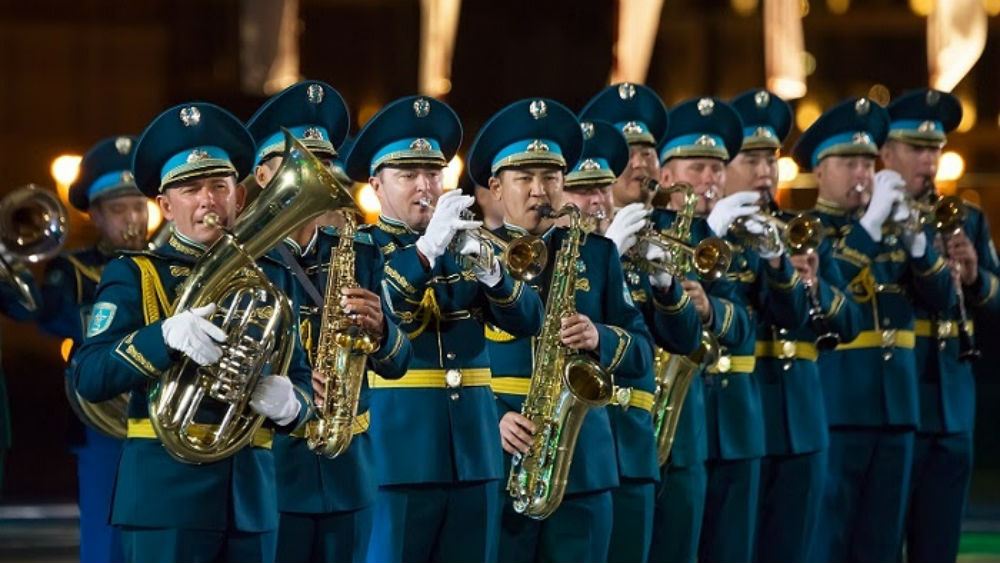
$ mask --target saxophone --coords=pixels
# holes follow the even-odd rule
[[[655,388],[652,412],[657,448],[658,461],[661,466],[667,462],[673,445],[683,405],[692,381],[702,366],[714,364],[719,358],[719,347],[716,337],[707,330],[702,330],[700,347],[689,356],[670,354],[657,346],[654,356],[654,372]],[[684,194],[684,203],[670,227],[663,234],[667,240],[685,243],[689,241],[692,222],[698,197],[689,184],[677,184],[665,190],[682,190]],[[716,279],[726,272],[731,259],[727,245],[721,241],[722,257],[710,269],[713,275],[707,276],[702,273],[703,267],[698,265],[696,257],[682,253],[672,253],[669,266],[673,275],[682,276],[694,271],[710,279]]]
[[[318,455],[334,458],[347,450],[353,437],[353,425],[357,412],[362,382],[365,373],[367,358],[376,348],[376,343],[352,323],[340,305],[341,289],[358,287],[355,275],[355,254],[353,244],[356,221],[353,212],[343,213],[345,221],[338,244],[330,260],[317,347],[313,363],[314,369],[322,374],[326,400],[318,409],[318,417],[308,423],[305,430],[308,447]]]
[[[575,298],[577,274],[576,264],[584,232],[581,213],[576,206],[569,204],[550,217],[569,216],[572,222],[555,258],[547,299],[544,324],[537,339],[534,354],[536,362],[532,372],[528,394],[524,399],[521,414],[533,422],[536,429],[528,453],[514,454],[507,486],[515,511],[538,520],[546,518],[557,509],[565,493],[568,474],[580,428],[589,408],[607,405],[611,398],[613,385],[611,376],[592,360],[562,345],[559,336],[562,318],[576,313]]]
[[[228,335],[221,347],[224,354],[216,364],[200,366],[185,357],[162,374],[149,393],[150,420],[157,437],[173,458],[186,463],[210,463],[231,456],[248,444],[265,419],[249,408],[252,391],[264,373],[281,374],[287,371],[294,344],[294,318],[289,298],[271,282],[256,263],[257,259],[295,230],[324,211],[354,206],[355,202],[346,187],[337,181],[323,163],[287,130],[283,129],[286,147],[282,164],[267,188],[240,216],[231,230],[223,228],[218,217],[208,213],[205,220],[218,226],[224,233],[193,266],[174,307],[178,311],[217,302],[219,309],[211,319]],[[199,424],[202,411],[222,414],[218,425]]]

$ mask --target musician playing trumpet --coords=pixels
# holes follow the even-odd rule
[[[121,530],[126,562],[220,561],[274,561],[278,522],[273,458],[270,450],[275,430],[288,433],[301,423],[311,404],[310,372],[298,338],[297,315],[292,311],[288,331],[274,337],[291,351],[286,374],[269,372],[277,367],[264,365],[252,388],[222,386],[210,398],[205,387],[182,389],[185,398],[201,396],[200,408],[183,422],[185,439],[205,445],[231,425],[222,413],[233,412],[221,397],[238,391],[238,417],[264,417],[267,421],[263,427],[251,426],[245,440],[233,443],[234,454],[199,464],[173,448],[181,439],[159,433],[162,422],[149,418],[159,403],[149,396],[171,392],[158,384],[181,367],[194,367],[206,377],[221,377],[224,366],[236,370],[237,375],[250,375],[235,363],[252,358],[223,354],[239,346],[266,346],[265,342],[229,341],[229,335],[215,323],[217,310],[233,312],[228,301],[174,311],[175,298],[187,289],[182,285],[211,253],[209,246],[223,238],[223,229],[232,230],[246,195],[235,179],[249,174],[254,154],[254,141],[241,122],[219,106],[193,102],[166,110],[148,126],[135,147],[132,170],[138,188],[148,197],[156,198],[165,219],[173,221],[173,231],[166,243],[154,250],[129,253],[107,264],[97,291],[84,344],[77,353],[72,378],[82,398],[99,402],[131,390],[127,436],[120,458],[110,522]],[[277,294],[271,302],[278,303],[294,289],[286,267],[265,258],[256,263]],[[240,273],[224,283],[254,278],[253,263],[241,262]],[[269,313],[263,307],[250,314],[249,321]]]

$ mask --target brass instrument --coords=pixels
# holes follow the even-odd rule
[[[536,430],[527,454],[516,453],[513,458],[507,486],[515,511],[535,519],[545,519],[557,509],[564,495],[569,471],[580,428],[589,409],[606,405],[610,402],[613,386],[612,377],[592,360],[562,344],[559,336],[562,319],[575,313],[576,262],[585,233],[579,208],[569,203],[551,217],[570,216],[571,223],[555,259],[547,299],[544,324],[537,339],[534,355],[536,363],[532,372],[529,390],[520,413],[533,422]]]
[[[654,367],[654,375],[656,385],[652,410],[654,429],[657,445],[658,464],[662,466],[668,461],[680,420],[680,415],[691,383],[702,366],[711,365],[717,362],[720,356],[720,349],[717,339],[710,331],[702,329],[700,348],[688,356],[671,354],[659,348],[655,350]]]
[[[488,271],[493,265],[495,257],[506,266],[513,277],[522,281],[531,281],[543,272],[548,261],[548,250],[543,240],[538,236],[527,234],[509,241],[504,240],[484,227],[459,231],[453,238],[449,248],[458,258],[463,270],[477,268]],[[419,201],[420,206],[433,210],[434,206],[426,196]],[[471,254],[461,254],[461,250],[471,244],[479,249]],[[463,214],[464,219],[473,220],[471,213],[466,210]],[[498,257],[495,249],[500,249],[501,253]]]
[[[124,392],[111,399],[95,403],[80,397],[69,378],[66,378],[65,387],[65,392],[71,408],[80,420],[108,436],[120,439],[126,438],[127,432],[127,410],[131,392]]]
[[[949,238],[962,232],[967,215],[966,206],[959,196],[936,196],[934,202],[930,204],[915,201],[910,203],[912,207],[920,212],[920,224],[931,224],[943,239],[943,253],[948,259],[947,244]],[[962,282],[954,283],[959,317],[958,331],[959,345],[959,352],[958,357],[960,361],[972,361],[981,357],[981,351],[977,348],[973,336],[969,330],[969,317],[965,302]],[[932,180],[928,179],[925,186],[930,194],[936,194],[936,187]]]
[[[365,376],[367,358],[377,347],[377,343],[357,326],[352,324],[340,304],[342,289],[359,287],[356,280],[354,237],[356,227],[355,208],[342,212],[344,223],[337,246],[330,259],[317,347],[312,368],[322,374],[325,400],[321,405],[317,405],[317,418],[306,424],[305,433],[308,447],[318,455],[333,458],[347,451],[353,437],[353,428],[359,402],[362,380]]]
[[[208,214],[204,220],[219,227],[224,233],[195,264],[175,305],[175,310],[180,311],[213,303],[221,305],[212,320],[227,333],[227,341],[221,345],[223,356],[215,365],[199,366],[186,357],[162,374],[150,391],[149,408],[151,423],[158,438],[173,458],[190,463],[209,463],[231,456],[249,443],[265,419],[248,408],[252,392],[266,367],[272,375],[286,373],[290,361],[295,327],[289,299],[266,276],[254,261],[294,231],[323,212],[353,205],[353,198],[321,162],[287,130],[283,129],[286,147],[281,166],[266,189],[242,214],[231,229],[225,229],[215,214]],[[218,425],[197,425],[198,414],[205,411],[222,414]]]
[[[173,231],[173,225],[172,221],[163,220],[157,228],[152,234],[146,244],[147,249],[154,250],[168,241]]]
[[[67,237],[67,214],[65,208],[54,193],[32,183],[12,191],[0,201],[0,284],[5,284],[14,288],[22,305],[29,311],[37,310],[38,305],[32,295],[30,286],[17,274],[26,268],[25,263],[37,263],[55,256],[60,251]]]
[[[721,278],[728,270],[732,259],[732,250],[722,238],[708,237],[693,246],[689,241],[689,235],[698,196],[693,191],[693,187],[686,183],[675,183],[665,188],[653,180],[647,179],[642,185],[653,186],[658,195],[668,196],[674,193],[683,193],[685,198],[682,212],[678,213],[669,232],[657,232],[651,225],[637,233],[637,242],[628,253],[628,258],[642,270],[651,273],[663,271],[675,277],[684,278],[691,272],[695,272],[703,279],[710,281]],[[645,258],[647,250],[651,245],[663,249],[666,257],[661,261],[650,261]]]

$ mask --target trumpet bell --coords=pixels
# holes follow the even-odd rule
[[[13,191],[0,202],[0,242],[5,250],[17,259],[31,263],[36,263],[54,257],[62,247],[67,237],[67,216],[65,208],[54,193],[33,184],[29,184]]]
[[[525,235],[510,242],[503,254],[503,260],[506,264],[512,276],[522,281],[531,281],[543,272],[548,262],[548,250],[542,238],[532,235]]]
[[[728,271],[732,258],[732,250],[726,242],[719,238],[712,237],[702,240],[694,249],[692,253],[692,261],[694,269],[702,279],[710,281],[719,279]]]
[[[806,253],[815,251],[821,244],[824,236],[822,222],[816,217],[805,215],[798,215],[786,223],[785,234],[785,240],[791,250],[796,253]]]

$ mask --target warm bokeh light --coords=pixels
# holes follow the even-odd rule
[[[956,129],[959,132],[964,133],[973,129],[977,120],[977,108],[974,100],[965,96],[960,96],[959,98],[963,112],[961,120]]]
[[[822,110],[819,104],[812,100],[803,100],[797,107],[795,119],[796,124],[800,131],[804,131],[816,121],[822,114]]]
[[[970,202],[977,205],[981,205],[981,197],[978,191],[974,189],[963,189],[959,195],[966,201]]]
[[[909,6],[912,12],[918,16],[925,17],[929,15],[933,9],[934,0],[909,0]]]
[[[758,0],[730,0],[731,7],[736,14],[742,16],[749,16],[754,14],[758,6]]]
[[[442,184],[444,190],[452,190],[457,188],[460,181],[464,166],[462,159],[457,154],[442,171]]]
[[[147,223],[147,233],[153,234],[163,221],[162,214],[159,205],[153,200],[148,200],[147,203],[148,218]]]
[[[59,156],[52,161],[50,171],[53,178],[58,184],[62,184],[67,186],[73,183],[78,177],[82,158],[80,155],[70,154],[65,154]]]
[[[849,10],[850,6],[850,0],[826,0],[826,3],[828,11],[834,14],[839,15],[845,14]]]
[[[778,159],[779,183],[785,183],[792,182],[798,175],[799,171],[799,167],[792,157],[785,156]]]
[[[1000,15],[1000,0],[983,0],[985,9],[989,16],[995,16]]]
[[[800,0],[800,12],[802,19],[809,15],[811,9],[810,0]]]
[[[73,344],[73,339],[67,338],[62,340],[60,347],[61,356],[64,362],[68,362],[69,355],[71,351]]]
[[[380,202],[374,190],[370,184],[365,184],[359,188],[356,198],[361,209],[366,215],[377,214],[380,212]]]
[[[963,176],[965,169],[965,162],[961,155],[954,151],[948,151],[943,153],[939,161],[937,175],[934,181],[941,182],[956,181]]]
[[[808,76],[813,74],[815,72],[817,63],[815,57],[811,52],[805,51],[803,54],[803,62],[805,74]]]
[[[370,100],[363,103],[358,110],[358,117],[357,121],[359,127],[363,127],[371,117],[372,117],[381,109],[382,105],[380,102],[374,100]]]
[[[868,91],[867,97],[884,107],[888,105],[891,99],[891,95],[887,87],[883,84],[875,84]]]

